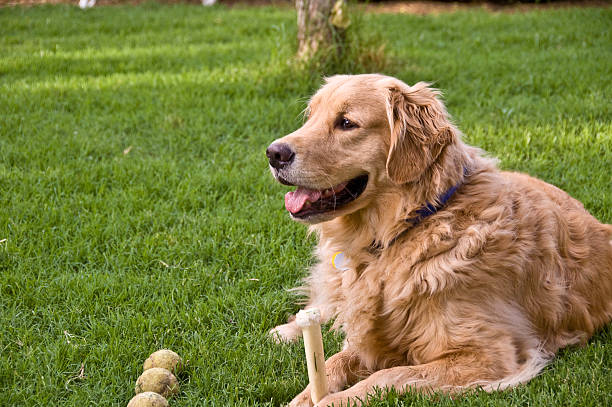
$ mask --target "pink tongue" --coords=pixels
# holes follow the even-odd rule
[[[285,196],[285,205],[287,210],[293,214],[299,212],[303,207],[306,202],[314,202],[318,200],[321,196],[321,191],[316,190],[312,190],[305,188],[299,187],[297,190],[288,192]]]

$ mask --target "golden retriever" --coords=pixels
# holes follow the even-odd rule
[[[523,174],[502,171],[478,149],[463,143],[436,90],[421,82],[411,87],[398,79],[375,74],[331,77],[310,101],[304,126],[271,144],[266,151],[274,177],[284,184],[298,187],[285,195],[285,204],[293,219],[309,224],[320,240],[316,248],[317,263],[312,269],[304,287],[308,307],[319,307],[324,320],[330,320],[346,334],[344,349],[327,360],[326,367],[331,392],[318,406],[360,404],[377,389],[392,388],[398,391],[458,391],[478,387],[490,390],[503,389],[528,381],[538,373],[561,347],[583,343],[612,318],[612,225],[601,224],[584,209],[583,205],[556,187]],[[279,341],[293,341],[301,334],[293,320],[270,331]],[[291,402],[290,406],[311,406],[308,387]]]

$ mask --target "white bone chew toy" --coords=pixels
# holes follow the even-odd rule
[[[328,384],[325,369],[325,362],[320,324],[321,319],[319,310],[315,308],[311,308],[306,310],[300,310],[296,316],[296,322],[303,332],[305,350],[309,380],[311,389],[311,399],[315,405],[324,397],[328,394]]]

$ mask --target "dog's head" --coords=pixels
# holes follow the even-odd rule
[[[285,205],[293,218],[309,223],[317,223],[357,211],[367,206],[376,195],[387,188],[400,186],[420,179],[422,175],[435,161],[445,146],[452,142],[455,132],[436,90],[428,87],[426,83],[418,83],[412,87],[394,78],[372,74],[371,75],[335,76],[327,79],[325,84],[312,98],[307,109],[307,120],[300,129],[273,142],[266,151],[272,173],[279,182],[298,187],[295,191],[288,192],[285,197]]]

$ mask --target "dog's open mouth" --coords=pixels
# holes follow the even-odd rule
[[[294,191],[288,192],[285,196],[285,205],[287,210],[296,218],[305,218],[310,216],[327,212],[333,211],[355,200],[365,190],[368,180],[368,175],[362,175],[325,190],[314,190],[303,187],[299,187]]]

